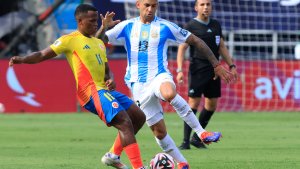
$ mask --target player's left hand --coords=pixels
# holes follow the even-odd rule
[[[214,80],[215,80],[219,77],[223,80],[228,84],[232,82],[233,82],[234,77],[232,73],[224,68],[222,65],[219,65],[214,68],[215,75]]]
[[[105,81],[105,84],[108,88],[108,90],[114,90],[116,88],[116,84],[115,83],[112,79],[109,79]]]
[[[106,12],[105,16],[104,17],[101,13],[100,16],[100,17],[102,21],[102,25],[106,28],[112,27],[119,23],[121,21],[119,20],[115,20],[114,22],[113,18],[115,15],[115,13],[113,12],[108,12],[110,11]]]
[[[23,63],[23,59],[25,58],[18,56],[13,56],[11,59],[10,57],[9,66],[13,66],[15,64],[19,64]]]

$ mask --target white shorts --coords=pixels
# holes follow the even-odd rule
[[[162,73],[157,76],[151,81],[145,83],[137,82],[136,82],[131,85],[131,89],[133,96],[134,99],[146,115],[146,122],[148,126],[151,126],[159,121],[163,118],[163,111],[162,107],[160,103],[160,100],[164,100],[160,92],[160,88],[161,84],[165,82],[169,82],[173,84],[175,88],[175,82],[174,84],[173,77],[168,73]]]

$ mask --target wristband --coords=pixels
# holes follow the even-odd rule
[[[237,65],[233,64],[229,66],[230,71],[232,68],[236,68],[236,66]]]
[[[183,71],[182,70],[181,68],[177,68],[176,72],[178,73]]]

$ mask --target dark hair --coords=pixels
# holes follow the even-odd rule
[[[76,19],[80,14],[85,14],[89,11],[97,11],[97,7],[96,9],[94,6],[87,4],[82,4],[78,5],[76,9],[74,15]]]
[[[195,0],[194,4],[196,7],[197,1],[197,0]]]

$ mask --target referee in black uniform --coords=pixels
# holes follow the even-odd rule
[[[202,127],[205,128],[216,109],[218,99],[221,95],[221,83],[219,78],[215,79],[214,70],[210,63],[196,47],[190,45],[190,61],[188,81],[189,81],[189,89],[188,93],[189,99],[188,101],[190,106],[195,114],[200,103],[202,94],[205,96],[204,106],[199,117],[199,121]],[[220,54],[228,65],[230,70],[235,78],[234,81],[238,79],[238,74],[236,70],[236,65],[234,64],[222,37],[222,29],[218,21],[211,18],[210,17],[212,10],[211,0],[195,0],[195,10],[197,13],[197,17],[192,19],[185,27],[186,29],[203,40],[213,52],[217,59],[219,59]],[[190,141],[191,129],[185,122],[184,124],[184,137],[183,142],[179,148],[182,149],[190,149],[190,144],[198,148],[206,148],[199,138],[194,134]],[[181,44],[178,49],[177,60],[177,82],[182,84],[183,80],[182,66],[184,59],[184,54],[188,47],[188,44]]]

